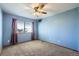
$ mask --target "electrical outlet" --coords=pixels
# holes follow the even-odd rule
[[[10,40],[7,41],[10,42]]]

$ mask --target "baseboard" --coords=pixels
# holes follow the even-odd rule
[[[64,48],[69,49],[78,53],[79,53],[79,51],[78,51],[74,49],[70,48],[60,45],[53,43],[43,40],[40,40],[46,42],[59,46]]]
[[[32,40],[27,40],[29,41],[19,42],[18,42],[15,44],[14,45],[20,44],[31,41]],[[3,48],[11,46],[14,46],[10,44],[11,45],[7,45],[3,46]]]

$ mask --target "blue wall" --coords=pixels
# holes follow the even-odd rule
[[[2,44],[2,10],[0,8],[0,52],[1,54]]]
[[[78,17],[77,21],[78,19],[77,24],[77,34],[78,32],[77,38],[78,42],[77,40],[78,44],[78,52],[79,50],[79,7],[78,9]]]
[[[5,46],[6,45],[10,45],[11,36],[12,28],[12,18],[16,18],[18,20],[25,21],[29,23],[32,23],[33,21],[33,20],[26,18],[14,15],[6,13],[3,13],[3,45]],[[23,34],[18,34],[18,42],[22,42],[31,40],[31,34],[25,33],[21,33]]]
[[[78,47],[78,42],[76,41],[79,40],[78,38],[77,40],[77,33],[76,31],[78,27],[79,30],[79,26],[77,27],[77,26],[79,23],[76,21],[79,20],[78,18],[77,20],[78,12],[78,8],[76,8],[71,10],[55,15],[47,18],[44,18],[42,21],[42,22],[39,23],[38,28],[38,32],[39,34],[38,35],[40,40],[46,41],[49,42],[63,46],[69,48],[76,50],[79,50],[77,49]]]

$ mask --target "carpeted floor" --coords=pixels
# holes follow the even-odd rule
[[[1,55],[4,56],[78,56],[79,54],[76,52],[69,49],[64,48],[50,43],[37,40],[33,41],[32,41],[19,44],[11,46],[4,48]]]

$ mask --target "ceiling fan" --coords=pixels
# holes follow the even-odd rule
[[[38,5],[34,7],[35,12],[43,14],[47,14],[48,13],[43,10],[43,8],[44,8],[46,4],[42,3],[39,3]]]
[[[44,8],[46,4],[47,3],[32,3],[34,4],[27,5],[27,9],[30,9],[34,11],[33,15],[38,16],[36,17],[43,15],[47,14],[47,13],[44,9]]]

